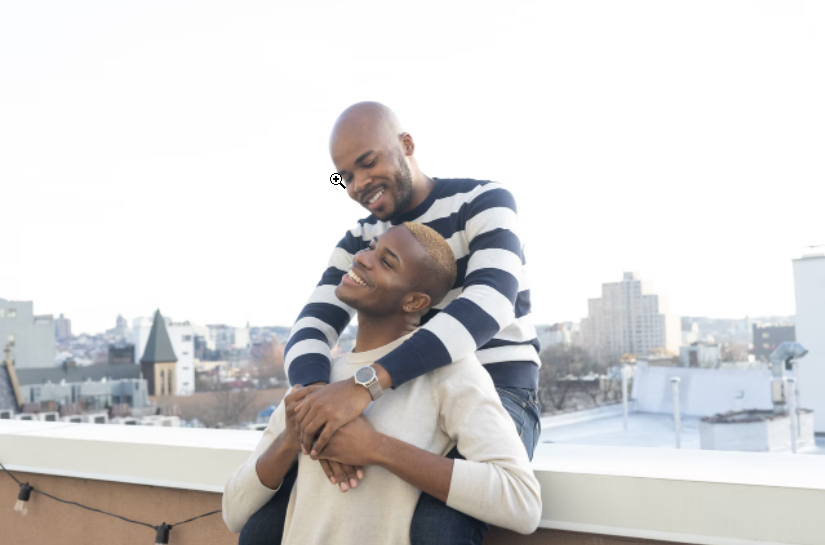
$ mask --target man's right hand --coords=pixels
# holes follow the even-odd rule
[[[286,408],[286,427],[285,440],[290,448],[296,448],[301,451],[300,426],[297,420],[297,413],[296,408],[300,408],[300,403],[307,396],[323,387],[326,383],[315,383],[306,387],[296,384],[290,394],[285,397],[284,401]],[[341,492],[346,492],[352,488],[356,488],[360,479],[364,478],[364,468],[342,464],[324,459],[319,460],[326,475],[332,484],[338,484]]]
[[[306,396],[321,387],[319,386],[313,386],[303,387],[300,385],[295,385],[290,393],[284,399],[286,420],[284,434],[284,447],[291,449],[295,449],[299,452],[301,451],[300,428],[297,422],[295,409]]]

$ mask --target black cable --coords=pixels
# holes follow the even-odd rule
[[[125,517],[107,512],[94,508],[89,507],[78,503],[60,499],[47,493],[40,491],[35,488],[33,491],[39,494],[43,495],[59,502],[77,506],[85,509],[118,518],[124,521],[149,527],[149,528],[156,529],[154,525],[129,519]]]
[[[201,518],[215,514],[222,512],[220,511],[222,510],[217,510],[212,512],[197,516],[178,523],[171,525],[173,527],[181,525],[195,520]]]
[[[110,513],[75,502],[64,500],[56,497],[32,487],[32,491],[50,498],[56,501],[71,505],[74,505],[90,511],[96,512],[117,518],[124,521],[149,527],[157,530],[157,526],[142,522],[133,520],[116,514]],[[175,524],[167,525],[171,528],[177,526],[205,517],[213,515],[221,512],[221,510],[218,510],[200,515]],[[0,461],[0,468],[12,478],[18,485],[22,484]]]
[[[0,468],[2,468],[4,472],[6,472],[18,485],[22,485],[22,483],[10,472],[6,469],[4,465],[0,461]]]

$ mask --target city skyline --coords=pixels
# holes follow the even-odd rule
[[[36,314],[66,315],[77,332],[105,331],[116,315],[145,316],[159,307],[165,315],[200,323],[292,324],[321,275],[333,246],[366,212],[329,182],[328,134],[337,115],[355,101],[377,99],[394,109],[415,139],[418,162],[428,176],[491,179],[504,183],[517,197],[536,324],[581,320],[602,283],[617,281],[625,271],[638,271],[672,301],[674,312],[684,316],[726,317],[794,314],[792,260],[804,245],[824,243],[816,189],[825,177],[818,151],[824,148],[825,75],[809,68],[825,63],[825,25],[812,3],[656,3],[639,1],[490,6],[437,5],[446,17],[429,20],[423,8],[387,24],[380,9],[356,14],[333,2],[324,10],[179,1],[118,5],[48,3],[48,9],[20,2],[0,5],[0,51],[15,53],[0,56],[0,198],[6,203],[1,237],[0,298],[34,301]],[[440,39],[416,41],[410,53],[386,45],[424,30]],[[296,30],[310,15],[317,31],[310,39]]]
[[[227,327],[231,329],[280,328],[290,328],[293,323],[253,323],[246,321],[239,323],[234,323],[224,320],[219,320],[208,322],[193,320],[185,317],[169,316],[163,313],[168,319],[181,324],[188,324],[199,327]],[[116,323],[118,318],[122,318],[128,321],[127,333],[125,337],[127,342],[137,320],[151,323],[154,312],[162,309],[157,309],[147,313],[126,318],[120,312],[110,323],[103,326],[98,330],[77,330],[73,325],[69,338],[77,338],[83,335],[94,336],[109,334],[117,329],[108,326]],[[678,315],[679,318],[694,320],[729,320],[733,321],[750,320],[756,323],[763,321],[767,324],[773,324],[773,321],[778,320],[783,324],[788,320],[793,321],[794,314],[760,314],[758,315],[724,316],[690,315]],[[586,314],[578,319],[566,319],[549,322],[535,321],[535,326],[547,327],[552,325],[567,324],[580,324],[582,320],[587,318]],[[55,322],[61,318],[74,323],[70,316],[52,316]],[[55,335],[56,344],[62,343],[60,335]],[[353,320],[349,325],[357,327],[357,320]],[[36,307],[36,302],[26,301],[26,303],[33,303]],[[15,302],[19,300],[9,300]],[[37,315],[42,315],[38,311]]]

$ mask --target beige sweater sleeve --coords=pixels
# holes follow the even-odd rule
[[[285,428],[285,410],[283,401],[273,413],[261,439],[249,459],[234,472],[226,483],[222,500],[222,514],[225,524],[231,532],[239,533],[250,518],[274,496],[279,491],[270,489],[261,483],[256,470],[256,464],[258,459],[275,440]]]
[[[540,521],[542,508],[540,486],[532,471],[526,451],[517,433],[512,419],[503,407],[489,375],[477,361],[463,365],[466,359],[436,371],[441,375],[434,380],[439,391],[441,424],[444,430],[457,444],[458,451],[466,460],[455,460],[447,505],[480,520],[523,534],[529,534],[536,530]]]

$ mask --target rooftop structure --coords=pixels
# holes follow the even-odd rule
[[[9,340],[13,341],[12,352],[12,358],[17,369],[50,366],[54,364],[55,350],[55,329],[53,317],[49,315],[33,315],[33,303],[29,301],[11,301],[0,298],[0,344],[4,345]]]
[[[140,378],[140,367],[136,365],[94,365],[79,367],[74,365],[67,361],[64,365],[41,368],[23,369],[16,369],[18,379],[21,385],[33,385],[51,382],[57,384],[62,381],[69,382],[79,382],[107,380],[132,379]]]
[[[679,354],[679,360],[680,366],[685,367],[718,368],[721,363],[721,347],[717,344],[711,344],[699,342],[695,342],[687,346],[680,347]]]
[[[814,410],[814,427],[816,433],[825,433],[825,246],[808,249],[801,258],[793,261],[796,311],[795,324],[796,341],[803,345],[809,351],[804,361],[800,363],[798,372],[799,406]]]
[[[6,343],[4,354],[0,360],[0,411],[11,411],[7,414],[12,414],[16,413],[22,404],[23,400],[20,390],[15,368],[10,358],[10,343]]]
[[[71,403],[79,403],[82,411],[101,411],[112,405],[125,404],[133,408],[143,408],[149,404],[146,380],[137,378],[116,380],[109,380],[105,379],[98,381],[69,382],[23,385],[19,388],[24,402],[39,404],[43,406],[48,403],[64,405]]]

